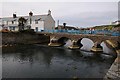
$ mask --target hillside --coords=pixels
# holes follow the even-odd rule
[[[103,25],[92,27],[93,28],[96,30],[111,30],[116,31],[120,31],[120,24],[116,25]]]

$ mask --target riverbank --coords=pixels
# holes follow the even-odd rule
[[[116,58],[114,62],[110,68],[105,76],[105,80],[115,80],[120,79],[120,68],[119,67],[120,63],[118,63],[118,58]]]
[[[36,44],[45,43],[49,43],[50,39],[50,37],[46,35],[42,34],[31,33],[25,32],[3,32],[2,34],[1,32],[2,38],[2,46],[10,46],[18,44]]]
[[[42,34],[30,33],[23,32],[25,33],[19,32],[10,32],[6,33],[2,33],[2,44],[3,48],[5,46],[13,46],[19,44],[40,44],[43,43],[41,44],[45,43],[48,44],[50,40],[50,37],[46,35]],[[114,63],[113,63],[111,67],[108,71],[108,72],[105,77],[107,79],[112,79],[116,78],[116,75],[119,79],[119,75],[120,71],[118,65],[119,67],[119,63],[117,62],[120,62],[118,59],[119,57],[120,52],[116,51],[118,55]],[[111,46],[116,48],[117,46],[120,47],[117,45],[113,42],[107,41],[107,43],[111,45]],[[110,74],[114,74],[115,76],[115,77],[112,75]]]
[[[10,47],[7,47],[3,48],[3,69],[3,77],[5,78],[9,77],[16,78],[37,78],[46,78],[44,77],[51,78],[70,78],[74,80],[83,78],[103,78],[107,71],[110,67],[114,60],[114,57],[102,54],[103,55],[94,55],[94,53],[90,52],[86,52],[79,50],[72,50],[62,47],[50,47],[47,45],[42,45],[37,44],[33,45],[18,45]],[[32,73],[30,74],[25,74],[27,73]],[[17,66],[14,66],[15,65]]]
[[[120,48],[119,44],[115,44],[115,43],[109,40],[108,39],[107,43],[112,46],[115,51],[116,51],[117,57],[110,68],[106,74],[104,78],[106,80],[119,80],[120,78],[120,50],[119,46]]]

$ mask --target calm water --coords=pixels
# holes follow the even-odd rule
[[[102,54],[101,52],[101,55],[95,55],[95,54],[91,52],[87,52],[79,50],[70,50],[64,47],[50,47],[43,45],[18,45],[20,46],[9,47],[3,48],[2,62],[3,72],[3,78],[71,78],[75,77],[84,78],[101,78],[105,76],[105,74],[110,67],[112,63],[114,60],[114,58],[110,55]]]

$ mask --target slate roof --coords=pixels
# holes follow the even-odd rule
[[[71,29],[76,30],[80,30],[76,28],[71,26],[66,26],[66,29],[73,30]],[[63,25],[60,25],[54,29],[58,29],[59,26],[61,29],[65,29]]]
[[[0,21],[2,19],[4,21],[13,21],[17,20],[17,22],[19,18],[22,17],[23,17],[29,21],[30,21],[30,16],[18,16],[17,18],[9,17],[0,18]],[[47,17],[49,15],[34,15],[32,16],[31,17],[32,21],[39,20],[44,21]]]

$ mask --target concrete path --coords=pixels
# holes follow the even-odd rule
[[[118,58],[116,58],[116,59],[108,71],[104,79],[105,80],[120,80],[120,63],[118,63]]]

